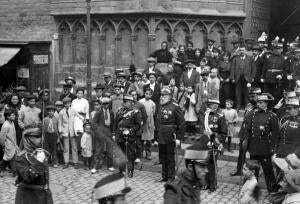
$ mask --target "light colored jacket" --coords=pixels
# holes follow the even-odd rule
[[[67,136],[73,137],[74,135],[74,114],[70,107],[68,110],[69,117],[67,114],[66,109],[67,108],[63,108],[59,113],[59,121],[58,126],[59,132],[62,137],[69,137]]]

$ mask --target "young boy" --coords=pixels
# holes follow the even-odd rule
[[[117,83],[117,84],[114,85],[114,92],[115,94],[111,96],[112,104],[112,110],[115,115],[116,115],[117,111],[122,107],[123,103],[123,94],[121,93],[121,89],[122,85]]]
[[[85,122],[83,126],[84,126],[84,132],[81,139],[81,146],[82,150],[81,153],[83,158],[84,164],[84,169],[86,170],[91,168],[91,164],[92,160],[91,161],[92,155],[92,138],[91,123],[87,121],[88,122]]]
[[[57,155],[57,151],[58,131],[58,118],[54,116],[55,110],[56,112],[56,107],[52,105],[50,105],[46,107],[46,111],[48,112],[48,116],[44,118],[44,141],[45,149],[51,154],[52,158],[52,159],[50,162],[51,166],[52,164],[54,168],[56,168],[58,167]]]
[[[179,91],[177,97],[177,103],[181,109],[182,111],[186,111],[185,110],[184,106],[187,93],[183,83],[181,85],[180,83]]]
[[[178,88],[174,85],[176,85],[175,78],[171,78],[169,82],[169,87],[173,94],[172,93],[172,97],[173,101],[177,102],[178,90]]]
[[[151,142],[154,138],[154,132],[155,128],[154,119],[155,115],[156,107],[155,103],[151,100],[152,94],[153,93],[152,89],[149,88],[145,90],[145,98],[141,99],[139,102],[143,104],[146,110],[147,116],[147,120],[143,127],[142,136],[142,141],[143,148],[141,149],[145,150],[146,154],[146,158],[147,160],[151,160]]]
[[[223,111],[224,116],[228,127],[228,131],[227,136],[228,140],[227,145],[228,151],[231,152],[231,141],[233,136],[234,138],[235,130],[235,125],[237,121],[238,117],[237,110],[233,109],[233,101],[229,99],[227,99],[225,103],[225,107],[226,107]]]
[[[94,109],[91,113],[91,119],[92,121],[94,117],[96,112],[100,111],[101,107],[100,101],[98,99],[94,99],[96,100],[93,100],[93,107]]]
[[[195,97],[194,88],[193,86],[188,86],[187,89],[186,101],[185,106],[185,115],[184,115],[186,123],[186,131],[191,138],[194,138],[194,136],[196,132],[196,124],[198,120],[197,115],[195,111],[195,107],[196,101]]]
[[[0,134],[0,145],[4,147],[4,155],[0,164],[0,177],[3,177],[4,175],[3,173],[8,165],[11,167],[14,176],[16,175],[15,162],[15,156],[18,150],[18,148],[16,138],[16,134],[14,122],[15,118],[15,112],[11,109],[7,109],[9,110],[5,110],[4,114],[5,120],[4,124],[2,126]]]

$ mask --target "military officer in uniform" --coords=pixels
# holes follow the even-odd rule
[[[116,141],[124,153],[126,154],[128,162],[127,163],[128,177],[133,177],[134,166],[134,162],[136,158],[136,152],[135,154],[136,146],[136,134],[139,130],[143,124],[142,123],[142,117],[140,111],[136,109],[134,109],[134,100],[132,96],[128,95],[124,95],[123,98],[123,107],[118,110],[116,115],[115,126],[116,137]],[[121,173],[125,170],[123,165],[120,169]]]
[[[207,186],[210,191],[210,192],[214,192],[216,190],[217,180],[217,158],[219,153],[223,151],[223,144],[225,141],[227,135],[228,129],[224,115],[219,112],[219,107],[220,103],[219,100],[215,99],[209,99],[207,103],[208,107],[205,113],[204,120],[204,136],[208,137],[209,141],[210,153],[210,155],[208,163],[208,176],[207,178],[208,186]]]
[[[172,102],[172,91],[168,88],[163,88],[161,91],[160,103],[161,105],[158,114],[158,138],[157,138],[159,146],[159,153],[161,158],[162,166],[162,177],[159,182],[169,181],[173,181],[175,177],[175,147],[180,145],[180,140],[184,133],[185,122],[183,113],[180,107],[176,104]]]
[[[186,169],[171,183],[166,183],[165,185],[164,204],[200,204],[200,189],[204,186],[206,186],[206,182],[205,178],[207,173],[207,166],[209,155],[209,149],[206,144],[210,141],[207,137],[202,137],[201,142],[199,141],[195,144],[187,148],[184,155]]]
[[[47,162],[50,155],[46,150],[40,148],[42,143],[41,131],[32,132],[27,134],[23,137],[23,142],[24,148],[16,157],[16,163],[17,179],[16,181],[17,189],[15,201],[16,204],[26,204],[30,203],[47,204],[53,204],[52,196],[51,192],[49,188],[49,167]]]
[[[254,110],[249,117],[251,117],[250,122],[246,124],[245,130],[246,128],[247,139],[244,141],[249,141],[247,150],[250,154],[250,159],[258,160],[261,165],[263,169],[268,190],[270,192],[274,191],[274,184],[275,178],[273,169],[271,161],[271,157],[273,153],[275,153],[277,147],[279,135],[279,123],[276,114],[268,110],[268,102],[274,99],[271,94],[263,93],[257,96],[257,109]],[[256,177],[258,178],[259,175],[256,171]]]
[[[278,148],[276,152],[276,156],[280,158],[284,158],[288,155],[292,153],[299,147],[300,147],[300,125],[299,104],[299,99],[297,98],[289,98],[287,99],[286,100],[286,107],[288,114],[288,115],[284,121],[282,121],[280,129],[280,136],[279,141]]]
[[[274,103],[276,104],[282,96],[283,88],[283,79],[285,76],[284,70],[285,60],[284,56],[281,54],[283,50],[283,44],[279,42],[279,38],[276,38],[272,43],[273,48],[273,52],[265,57],[265,58],[262,70],[261,82],[264,83],[264,92],[267,92],[274,96],[275,100]]]
[[[239,155],[237,165],[237,170],[229,174],[232,176],[239,176],[241,175],[244,162],[245,162],[246,156],[245,148],[243,147],[243,143],[245,139],[246,136],[245,131],[246,124],[250,121],[251,118],[249,117],[256,107],[256,99],[257,95],[261,94],[261,89],[259,88],[252,87],[250,90],[249,97],[249,101],[250,101],[247,105],[245,109],[244,118],[238,136],[240,140],[239,147]]]

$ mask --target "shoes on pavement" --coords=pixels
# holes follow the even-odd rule
[[[94,167],[91,171],[92,174],[95,174],[97,171]]]
[[[158,165],[163,164],[159,161],[158,161],[154,163],[154,165]]]
[[[78,169],[79,167],[77,163],[74,164],[74,169]]]
[[[160,178],[160,179],[155,182],[167,182],[169,180],[166,178]]]
[[[240,176],[241,174],[241,172],[237,171],[230,173],[230,176]]]
[[[109,167],[108,170],[111,171],[115,171],[115,168],[113,167]]]
[[[69,167],[68,163],[67,165],[66,163],[63,167],[63,169],[65,169]]]
[[[137,159],[136,158],[134,162],[136,163],[139,163],[140,161],[140,159],[138,158]]]

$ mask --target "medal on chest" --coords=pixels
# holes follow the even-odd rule
[[[289,128],[290,127],[295,129],[298,128],[299,123],[297,122],[290,122],[289,124]]]
[[[163,110],[161,113],[163,118],[166,119],[167,119],[172,115],[172,111],[170,110]]]

